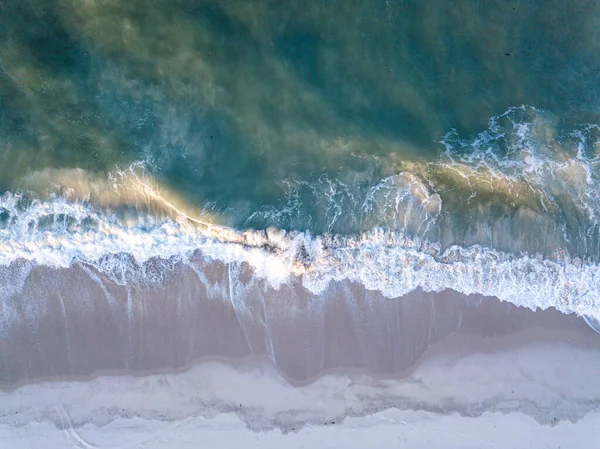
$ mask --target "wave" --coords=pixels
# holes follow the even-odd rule
[[[540,254],[552,258],[564,252],[586,259],[600,261],[600,126],[587,124],[561,129],[562,124],[549,114],[531,107],[522,106],[508,109],[504,114],[490,118],[488,129],[474,137],[462,138],[456,130],[451,130],[440,140],[444,153],[433,160],[411,159],[393,153],[383,156],[357,156],[351,168],[348,164],[335,173],[321,174],[307,180],[287,181],[287,194],[280,204],[262,206],[246,220],[246,225],[253,228],[277,227],[286,229],[309,230],[312,234],[331,233],[348,235],[379,227],[399,232],[413,238],[441,243],[442,247],[479,245],[510,253]]]
[[[290,183],[291,189],[281,205],[262,208],[248,218],[249,224],[262,220],[265,229],[238,230],[217,223],[218,218],[189,206],[175,194],[152,180],[138,164],[105,178],[77,170],[37,172],[27,178],[28,191],[0,196],[0,265],[9,266],[24,261],[57,267],[88,263],[118,284],[152,285],[160,282],[176,263],[192,263],[195,257],[231,264],[249,264],[255,275],[265,279],[276,289],[292,277],[300,277],[305,288],[316,295],[322,293],[331,281],[354,281],[393,299],[418,288],[428,292],[452,289],[465,294],[479,293],[533,309],[553,307],[560,311],[600,319],[600,267],[596,260],[600,190],[597,179],[598,140],[593,140],[598,127],[586,125],[560,138],[553,135],[552,120],[533,108],[520,107],[491,119],[489,129],[474,139],[461,139],[454,130],[442,140],[447,152],[434,162],[389,161],[385,165],[392,173],[372,185],[356,186],[343,180],[320,176],[316,182]],[[284,230],[294,217],[308,217],[317,210],[328,231],[316,235],[305,230]],[[342,233],[333,231],[347,217],[364,229],[360,232]],[[514,213],[510,217],[487,210],[492,207],[509,207]],[[537,234],[544,244],[533,246],[523,233]],[[325,203],[319,210],[304,189]]]
[[[540,257],[511,255],[479,246],[464,247],[455,246],[442,250],[439,245],[412,239],[391,231],[375,230],[351,237],[335,235],[311,236],[307,233],[274,230],[241,232],[215,225],[205,229],[168,220],[155,227],[134,226],[126,228],[108,220],[89,206],[66,202],[63,198],[46,202],[34,202],[8,226],[2,230],[0,245],[0,264],[8,265],[20,259],[57,267],[67,267],[74,263],[90,264],[119,284],[136,282],[151,283],[148,273],[148,263],[158,260],[164,265],[158,273],[179,262],[187,262],[194,255],[227,263],[248,263],[255,274],[267,280],[276,288],[292,276],[301,276],[304,287],[316,294],[322,293],[330,282],[345,280],[362,283],[366,288],[379,291],[391,298],[401,296],[417,288],[427,291],[439,291],[450,288],[465,294],[478,293],[534,309],[553,307],[563,312],[600,317],[600,267],[595,264],[586,264],[580,259],[547,260]],[[56,225],[60,219],[69,226],[59,228],[51,227],[32,229],[30,225],[33,216],[39,223],[42,217]],[[2,200],[3,207],[19,199],[6,194]]]

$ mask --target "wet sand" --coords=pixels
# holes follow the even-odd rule
[[[497,341],[500,348],[511,345],[523,335],[533,341],[569,342],[577,347],[592,348],[598,341],[597,336],[577,317],[563,315],[551,309],[535,312],[490,298],[461,295],[450,290],[437,293],[413,292],[401,298],[390,299],[356,284],[333,283],[320,296],[311,295],[296,279],[276,290],[254,277],[248,267],[209,263],[197,258],[187,264],[179,263],[166,271],[167,279],[158,286],[117,285],[90,267],[78,265],[66,270],[37,266],[31,269],[20,290],[3,301],[0,384],[8,387],[41,379],[86,377],[99,372],[127,370],[132,373],[181,368],[207,356],[234,359],[256,356],[268,357],[285,377],[297,383],[304,383],[327,371],[346,368],[365,370],[379,376],[400,373],[411,368],[427,349],[451,337],[466,336],[465,348],[479,347],[488,340]],[[146,270],[153,270],[151,261]]]
[[[68,269],[18,265],[3,269],[2,278],[14,280],[2,304],[0,332],[0,435],[11,436],[14,447],[36,447],[42,434],[60,446],[66,442],[80,448],[142,439],[146,447],[188,447],[180,441],[184,434],[197,444],[211,438],[223,448],[248,432],[256,432],[256,446],[312,444],[339,440],[357,448],[367,429],[380,429],[383,441],[403,437],[407,447],[421,447],[427,434],[432,447],[467,447],[475,441],[494,441],[509,447],[546,447],[564,437],[563,447],[580,447],[597,430],[600,407],[600,338],[580,318],[550,309],[536,312],[490,298],[462,295],[450,290],[437,293],[414,292],[401,298],[389,299],[355,284],[333,283],[321,296],[310,295],[297,279],[275,290],[256,278],[247,266],[229,266],[196,258],[188,263],[178,263],[166,271],[167,277],[151,286],[120,285],[88,266],[76,265]],[[506,431],[515,425],[538,436],[533,440]],[[445,428],[454,428],[452,440],[442,436]],[[152,272],[154,262],[147,263],[146,274]],[[161,435],[149,438],[150,429]]]

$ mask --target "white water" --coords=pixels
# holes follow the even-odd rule
[[[149,229],[141,226],[125,227],[105,219],[88,206],[57,199],[53,201],[34,203],[9,226],[0,231],[0,264],[8,265],[19,259],[56,267],[67,267],[76,262],[89,263],[119,283],[144,280],[144,264],[154,257],[162,260],[165,268],[198,252],[207,259],[225,262],[249,263],[257,274],[276,288],[292,276],[302,275],[302,284],[313,293],[321,293],[332,280],[348,280],[361,283],[368,289],[381,291],[387,297],[399,297],[417,288],[427,291],[439,291],[450,288],[466,294],[475,293],[493,296],[531,309],[554,307],[563,312],[600,317],[600,267],[595,264],[585,264],[579,259],[548,260],[538,257],[509,255],[478,246],[463,248],[455,246],[442,251],[439,246],[405,238],[398,233],[376,230],[354,237],[328,236],[313,237],[304,233],[285,233],[281,231],[253,232],[244,233],[217,226],[203,229],[169,220]],[[95,226],[85,230],[81,227],[33,230],[27,225],[45,214],[67,216],[77,220],[94,218]],[[7,195],[2,199],[4,207],[12,198]]]

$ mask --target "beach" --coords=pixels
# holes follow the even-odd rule
[[[231,267],[216,263],[200,266],[177,265],[161,287],[120,286],[85,267],[51,270],[33,266],[15,300],[23,306],[23,316],[13,317],[2,331],[2,382],[0,430],[5,436],[13,435],[8,447],[40,447],[41,442],[54,447],[104,447],[112,441],[120,447],[192,447],[205,441],[220,447],[233,447],[242,440],[260,447],[299,447],[310,444],[385,447],[393,441],[402,441],[409,447],[477,447],[484,442],[501,447],[578,447],[591,442],[598,429],[600,351],[598,335],[579,318],[552,310],[534,311],[488,297],[462,295],[452,291],[433,293],[415,292],[393,300],[350,283],[334,283],[321,295],[312,295],[298,283],[273,289],[254,279],[248,267],[238,267],[237,279],[232,280]]]

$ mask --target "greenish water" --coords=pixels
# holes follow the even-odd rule
[[[586,257],[597,254],[595,132],[588,124],[600,123],[600,67],[599,4],[592,1],[457,1],[316,1],[302,2],[86,0],[10,1],[0,5],[0,189],[6,192],[25,191],[36,197],[60,184],[62,193],[72,187],[68,169],[81,169],[100,180],[141,161],[146,176],[178,197],[180,202],[209,214],[218,222],[241,229],[274,226],[287,229],[353,234],[380,226],[448,244],[482,244],[504,250],[549,253],[561,248]],[[592,182],[581,181],[588,171]]]

